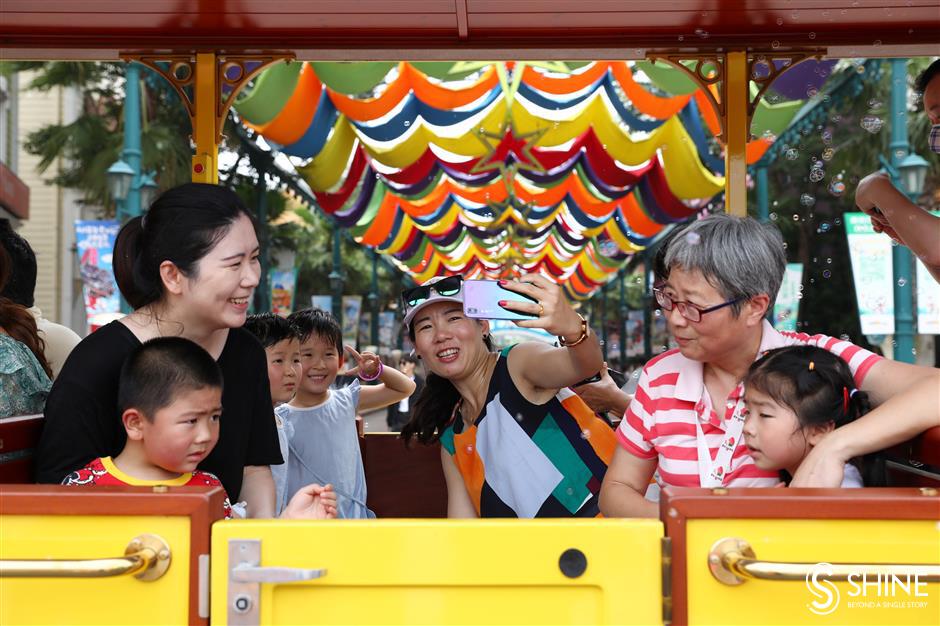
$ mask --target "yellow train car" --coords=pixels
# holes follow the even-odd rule
[[[28,484],[41,416],[0,421],[0,624],[939,624],[940,616],[940,433],[932,432],[883,456],[894,488],[849,490],[751,489],[666,489],[658,520],[443,520],[446,499],[437,449],[407,450],[390,435],[368,435],[361,440],[372,509],[384,519],[364,521],[221,520],[223,492],[212,488],[100,488],[92,491]],[[188,104],[194,127],[193,180],[216,182],[219,132],[229,104],[250,73],[223,90],[224,67],[233,61],[261,67],[284,59],[373,60],[669,58],[714,62],[722,80],[714,101],[727,148],[726,199],[731,212],[745,213],[745,150],[753,101],[747,91],[749,69],[756,58],[936,55],[940,46],[940,4],[935,0],[833,0],[827,3],[784,0],[675,0],[664,5],[587,0],[581,2],[457,0],[267,3],[259,0],[133,3],[124,1],[6,0],[0,6],[0,51],[3,59],[166,60],[189,67]]]

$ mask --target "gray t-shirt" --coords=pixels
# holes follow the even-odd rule
[[[337,494],[338,519],[375,518],[366,505],[366,486],[364,470],[355,422],[360,391],[358,380],[343,388],[330,390],[330,396],[323,404],[309,408],[299,408],[284,404],[276,409],[276,414],[289,424],[293,431],[289,438],[289,453],[287,461],[287,500],[301,488],[311,483],[332,484]]]
[[[293,425],[278,414],[277,408],[275,410],[275,416],[279,446],[284,463],[270,466],[276,489],[276,515],[280,515],[283,511],[289,499],[287,495],[287,470],[289,459],[289,441],[293,433]]]

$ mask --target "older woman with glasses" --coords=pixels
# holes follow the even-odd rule
[[[783,243],[779,231],[750,219],[717,214],[692,223],[670,240],[665,253],[665,279],[654,292],[678,348],[654,357],[643,369],[636,393],[617,432],[619,445],[602,487],[601,510],[608,516],[657,517],[658,504],[643,498],[655,471],[660,486],[709,487],[759,487],[779,484],[778,474],[758,469],[741,439],[745,415],[743,379],[750,365],[766,351],[788,345],[807,344],[827,349],[847,362],[859,387],[881,406],[854,423],[834,431],[812,450],[791,484],[795,486],[840,486],[844,463],[854,457],[899,443],[932,426],[940,425],[940,405],[937,401],[940,371],[886,360],[847,341],[819,335],[777,332],[765,319],[780,286],[785,266]]]
[[[404,324],[429,373],[423,393],[416,400],[412,418],[402,431],[402,438],[428,444],[439,440],[442,446],[442,464],[448,488],[448,517],[593,517],[599,514],[598,499],[600,486],[616,444],[613,431],[567,387],[599,371],[603,362],[598,339],[566,300],[559,287],[542,276],[530,275],[518,281],[499,281],[508,290],[528,296],[533,302],[499,302],[504,308],[533,316],[516,323],[522,327],[541,328],[559,337],[560,348],[537,342],[524,342],[497,352],[493,350],[487,320],[472,319],[464,314],[462,278],[455,275],[403,292]]]

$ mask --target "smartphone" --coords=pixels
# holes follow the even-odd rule
[[[463,305],[465,316],[472,318],[498,320],[522,320],[536,318],[535,314],[525,314],[511,311],[499,306],[498,301],[513,301],[531,303],[537,301],[529,297],[500,287],[497,281],[491,280],[468,280],[463,282]]]
[[[572,386],[578,386],[595,383],[600,381],[602,377],[600,372],[596,373],[596,374],[577,383]],[[623,380],[623,374],[617,370],[608,367],[608,373],[615,382],[616,383],[618,379]],[[622,382],[617,385],[622,387]]]

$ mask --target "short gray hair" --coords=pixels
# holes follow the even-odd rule
[[[786,260],[782,236],[775,227],[761,223],[751,217],[738,217],[726,214],[713,214],[703,219],[691,222],[670,240],[665,257],[666,268],[680,267],[685,270],[698,270],[725,299],[750,298],[763,293],[770,297],[768,310],[772,310],[785,272]],[[736,317],[741,311],[741,302],[731,306]]]

